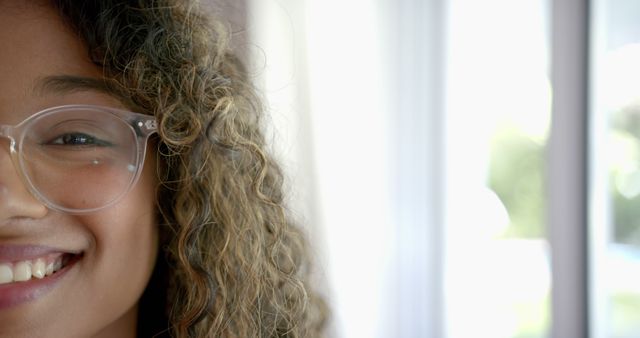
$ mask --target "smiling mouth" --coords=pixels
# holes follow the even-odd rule
[[[33,279],[43,279],[54,274],[65,267],[78,259],[81,255],[65,253],[58,253],[32,259],[19,261],[8,263],[0,263],[0,285],[12,283],[17,283],[29,281]]]

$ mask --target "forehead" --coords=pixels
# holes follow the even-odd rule
[[[96,78],[101,78],[101,70],[90,61],[86,48],[79,37],[72,32],[53,8],[40,4],[11,1],[0,1],[0,75],[0,117],[8,111],[32,111],[57,103],[51,101],[56,99],[56,95],[43,95],[42,91],[36,90],[39,81],[48,77],[60,75],[69,75]]]

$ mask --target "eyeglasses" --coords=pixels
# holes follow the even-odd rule
[[[74,214],[89,213],[112,206],[131,190],[139,178],[144,161],[147,141],[150,135],[157,131],[155,119],[151,116],[105,107],[89,105],[67,105],[47,109],[34,114],[15,126],[0,125],[0,136],[10,139],[10,151],[13,162],[24,182],[34,196],[51,209]]]

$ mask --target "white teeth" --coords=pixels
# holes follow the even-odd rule
[[[53,274],[54,270],[54,262],[50,262],[50,263],[46,265],[45,273],[47,277],[52,274]]]
[[[60,270],[62,267],[62,259],[60,258],[55,260],[53,266],[53,270],[54,272]]]
[[[32,275],[38,279],[42,279],[45,275],[46,271],[44,270],[46,269],[44,260],[40,258],[35,261],[35,262],[32,266]]]
[[[4,284],[9,283],[13,281],[13,272],[12,268],[8,265],[4,264],[0,264],[0,284]]]
[[[33,278],[41,279],[54,273],[63,267],[63,255],[59,255],[53,259],[39,258],[32,260],[28,260],[11,263],[4,263],[0,264],[0,285],[15,282],[22,282],[27,281]]]
[[[31,266],[30,262],[22,261],[24,262],[18,262],[14,267],[14,281],[28,281],[30,278],[31,280],[32,272]]]

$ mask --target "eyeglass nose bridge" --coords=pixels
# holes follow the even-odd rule
[[[16,141],[13,135],[15,131],[15,127],[8,125],[0,125],[0,140],[4,138],[9,140],[9,152],[8,154],[10,158],[14,168],[22,181],[26,183],[26,179],[23,172],[19,167],[17,158]]]
[[[9,140],[9,149],[11,153],[11,154],[15,154],[15,143],[16,145],[15,139],[13,136],[13,127],[8,125],[0,125],[0,139],[5,138]]]
[[[31,196],[30,198],[33,202],[27,202],[24,197],[20,197],[20,203],[7,207],[6,202],[8,201],[4,200],[2,202],[3,216],[5,212],[14,213],[18,212],[22,216],[29,215],[29,217],[42,217],[47,211],[46,202],[40,199],[29,184],[24,172],[20,167],[18,157],[18,152],[16,149],[16,140],[14,135],[17,132],[16,127],[8,125],[0,125],[0,140],[5,139],[9,139],[9,151],[6,155],[10,158],[11,166],[15,170],[15,174],[19,179],[22,188],[19,188],[11,194],[24,190],[24,194]],[[4,145],[0,146],[0,156],[4,156],[5,149],[1,149]],[[0,179],[7,178],[0,176]]]

